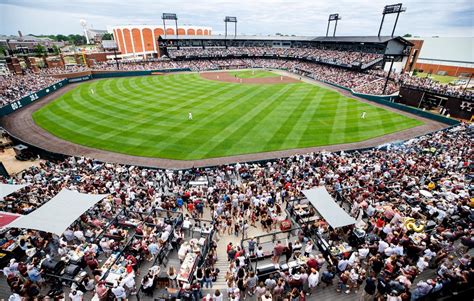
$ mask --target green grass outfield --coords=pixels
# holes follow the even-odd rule
[[[426,73],[419,72],[416,76],[422,78],[424,78],[428,76],[428,75],[434,80],[439,82],[443,84],[447,84],[456,80],[459,79],[458,77],[442,75],[432,74],[430,75]]]
[[[239,78],[260,78],[277,77],[281,75],[274,73],[270,71],[262,70],[244,70],[240,71],[229,71],[230,74],[238,77]]]
[[[196,73],[106,79],[83,83],[33,113],[33,120],[41,127],[55,135],[69,141],[95,148],[133,155],[188,160],[334,144],[360,141],[417,126],[422,122],[344,96],[332,90],[303,82],[288,84],[268,84],[264,85],[229,83],[203,79]],[[367,114],[366,120],[359,118],[364,110]],[[188,112],[193,113],[193,121],[188,120]]]

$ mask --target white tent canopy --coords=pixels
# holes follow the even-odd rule
[[[302,190],[303,193],[309,201],[332,228],[337,228],[357,223],[356,220],[352,217],[339,206],[331,196],[328,192],[325,187],[318,187],[308,190]]]
[[[9,195],[10,194],[27,186],[28,185],[24,185],[6,184],[0,183],[0,200],[3,200],[4,197]]]
[[[53,233],[61,236],[65,230],[86,211],[108,195],[103,194],[101,195],[94,195],[81,193],[74,191],[63,189],[52,199],[34,211],[17,219],[8,225],[7,227],[14,228],[20,228],[33,229]]]

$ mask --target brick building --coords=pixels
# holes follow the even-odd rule
[[[108,31],[112,33],[122,55],[129,56],[140,56],[157,54],[159,50],[157,43],[158,37],[165,34],[163,25],[121,25],[117,26],[112,26],[108,27]],[[211,35],[212,31],[212,27],[200,26],[184,26],[178,25],[178,35],[197,35],[204,36]],[[175,35],[175,27],[174,24],[166,27],[166,35]]]

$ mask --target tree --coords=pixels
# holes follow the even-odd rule
[[[0,46],[0,57],[4,57],[6,54],[6,48],[2,46]]]
[[[46,48],[42,45],[38,44],[34,46],[34,51],[38,57],[40,57],[46,54]]]
[[[60,50],[58,46],[57,45],[53,45],[52,47],[54,55],[58,55],[60,52]]]
[[[403,37],[409,38],[413,36],[412,35],[407,33],[407,35],[406,33]]]
[[[104,35],[103,33],[102,40],[113,40],[113,34],[109,33],[105,33]]]
[[[69,41],[68,37],[64,35],[60,34],[56,35],[55,39],[58,41]]]
[[[81,35],[77,34],[70,34],[69,36],[68,34],[68,39],[71,44],[78,45],[83,45],[87,42],[85,37]]]

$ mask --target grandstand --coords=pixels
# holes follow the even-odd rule
[[[469,300],[473,293],[474,199],[474,126],[469,123],[474,105],[469,84],[451,86],[403,72],[412,62],[414,44],[400,36],[282,36],[230,35],[211,35],[211,26],[178,26],[175,14],[163,14],[163,25],[123,25],[109,27],[118,43],[109,43],[110,53],[77,56],[78,65],[65,64],[63,55],[52,58],[58,62],[40,67],[34,57],[6,57],[9,71],[0,76],[0,114],[2,159],[0,168],[0,299],[11,300],[203,300],[207,301],[354,300]],[[165,27],[165,15],[174,15],[177,30]],[[9,162],[21,162],[21,172],[9,172]],[[384,9],[384,14],[405,11],[399,3],[397,12]]]

